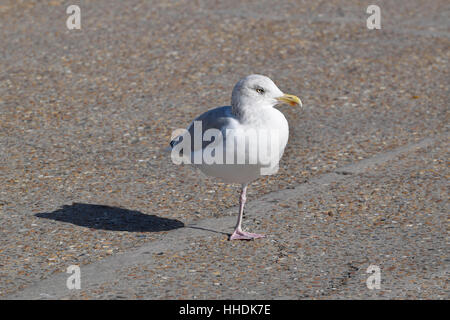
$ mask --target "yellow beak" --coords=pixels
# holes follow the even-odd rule
[[[275,99],[281,102],[289,104],[289,105],[294,106],[298,105],[301,107],[302,107],[302,103],[300,99],[297,96],[288,94],[285,94],[282,96]]]

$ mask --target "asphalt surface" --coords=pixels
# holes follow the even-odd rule
[[[381,10],[381,30],[366,29],[367,3],[360,1],[234,1],[219,2],[201,1],[80,1],[82,30],[66,29],[66,1],[10,1],[0,1],[0,298],[63,299],[153,298],[330,299],[366,298],[381,299],[448,299],[448,258],[449,98],[450,6],[447,1],[384,1],[379,3]],[[261,178],[250,186],[243,227],[268,235],[263,239],[241,242],[227,241],[236,219],[239,188],[203,176],[188,166],[174,166],[166,149],[172,130],[185,127],[196,115],[212,107],[228,104],[234,83],[249,73],[262,73],[272,78],[282,91],[300,96],[305,107],[304,111],[286,106],[280,108],[290,123],[290,139],[277,175]],[[65,270],[71,265],[81,266],[82,290],[67,290]],[[369,265],[381,267],[381,289],[369,290],[366,285]]]

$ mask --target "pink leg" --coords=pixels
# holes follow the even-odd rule
[[[230,240],[250,240],[264,237],[264,235],[258,234],[242,231],[241,225],[242,223],[243,213],[244,207],[246,200],[246,196],[247,184],[242,185],[242,189],[240,197],[240,207],[238,219],[237,224],[235,230],[232,235],[231,234]]]

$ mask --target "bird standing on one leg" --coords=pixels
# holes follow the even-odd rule
[[[181,156],[194,165],[207,175],[219,178],[228,183],[238,183],[242,185],[238,218],[236,226],[229,240],[242,239],[247,240],[264,237],[263,235],[246,232],[241,228],[246,197],[247,185],[261,175],[272,174],[276,172],[288,140],[289,130],[287,121],[283,114],[273,107],[282,103],[287,103],[291,105],[301,105],[300,99],[296,96],[285,94],[276,86],[270,78],[260,75],[250,75],[240,80],[235,86],[232,93],[231,106],[219,107],[208,111],[197,117],[185,131],[171,141],[172,153],[173,160]]]

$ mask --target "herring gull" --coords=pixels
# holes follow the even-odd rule
[[[242,186],[240,197],[239,213],[235,229],[229,240],[250,240],[263,237],[265,235],[243,231],[242,226],[243,213],[246,197],[247,186],[261,175],[272,174],[276,172],[288,140],[289,131],[288,122],[282,113],[274,107],[284,103],[294,106],[302,104],[298,97],[283,93],[270,78],[262,75],[249,75],[238,81],[232,92],[231,106],[225,106],[212,109],[198,116],[182,134],[175,135],[170,144],[172,151],[172,160],[176,163],[192,163],[206,175],[218,178],[227,183],[238,183]]]

